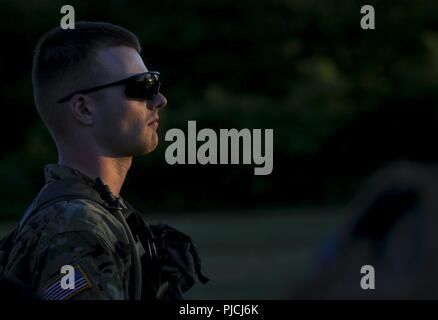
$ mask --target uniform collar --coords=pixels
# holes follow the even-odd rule
[[[49,164],[44,167],[44,171],[46,183],[57,181],[63,179],[69,179],[78,180],[90,186],[98,192],[98,186],[97,179],[93,179],[85,174],[76,169],[61,165],[57,164]],[[130,215],[133,208],[125,200],[120,197],[115,197],[111,192],[108,187],[103,185],[103,183],[100,179],[101,185],[105,187],[106,196],[103,197],[106,201],[110,200],[111,205],[115,207],[120,208],[125,216],[126,217]],[[98,193],[100,193],[102,197],[102,190]]]
[[[79,180],[89,185],[94,186],[95,180],[89,177],[83,173],[76,169],[61,165],[57,164],[49,164],[44,167],[44,172],[46,183],[52,182],[63,179],[72,179]]]

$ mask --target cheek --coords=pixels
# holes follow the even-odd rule
[[[144,102],[136,101],[127,99],[122,91],[116,90],[107,95],[104,100],[101,107],[103,113],[101,117],[101,126],[105,127],[107,131],[109,130],[114,140],[125,139],[123,140],[133,139],[137,140],[142,137],[150,135],[151,128],[146,125],[147,122],[151,115]]]
[[[146,108],[139,104],[134,106],[127,106],[124,112],[121,113],[120,120],[119,137],[115,138],[122,138],[126,143],[143,144],[147,144],[153,137],[154,133],[151,127],[148,127],[147,124],[148,118]]]
[[[124,135],[128,135],[133,133],[137,133],[142,130],[146,123],[145,116],[145,111],[140,104],[131,102],[125,99],[122,99],[119,104],[114,106],[114,109],[111,116],[112,118],[112,124],[109,125],[116,129],[117,129],[118,133]]]
[[[98,116],[99,125],[105,127],[109,129],[118,129],[121,124],[121,120],[123,120],[124,114],[123,101],[120,96],[117,92],[112,92],[110,91],[102,98],[99,104],[99,118]]]
[[[96,119],[96,127],[97,133],[101,136],[106,137],[111,136],[111,135],[114,131],[118,131],[120,123],[119,124],[115,121],[113,120],[118,118],[118,116],[111,108],[107,108],[107,106],[102,106],[102,110],[101,111]]]
[[[146,113],[144,109],[141,105],[137,105],[133,106],[132,105],[128,107],[125,110],[123,117],[126,121],[126,124],[128,127],[131,126],[131,129],[135,130],[140,131],[144,130],[146,126]]]

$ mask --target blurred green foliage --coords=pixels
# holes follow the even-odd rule
[[[161,144],[154,154],[136,159],[122,195],[141,208],[160,210],[254,207],[343,201],[350,196],[360,179],[385,162],[397,158],[413,158],[417,160],[434,161],[437,153],[432,144],[435,136],[438,75],[438,1],[353,1],[280,0],[138,1],[108,0],[104,1],[70,1],[76,12],[76,20],[100,20],[122,25],[137,34],[142,42],[144,60],[150,70],[159,70],[163,76],[162,92],[168,98],[168,106],[161,114],[160,132]],[[0,102],[3,109],[2,146],[0,157],[0,217],[15,217],[22,212],[43,184],[43,164],[56,162],[56,151],[33,106],[30,73],[33,47],[40,36],[60,22],[62,1],[0,1],[0,31],[3,44],[0,53]],[[274,128],[274,172],[269,176],[252,176],[252,166],[168,166],[164,159],[164,132],[172,127],[186,128],[188,120],[197,120],[197,128]],[[376,30],[365,31],[360,28],[360,6],[371,3],[376,8]]]

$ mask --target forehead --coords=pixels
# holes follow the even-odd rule
[[[113,80],[116,80],[121,78],[148,71],[141,57],[138,52],[134,49],[129,47],[120,46],[118,47],[111,47],[99,49],[96,53],[96,59],[102,68],[105,72],[105,75]]]

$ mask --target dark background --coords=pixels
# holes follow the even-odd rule
[[[249,221],[259,221],[269,239],[283,232],[290,234],[284,247],[297,254],[288,260],[279,255],[275,260],[285,273],[304,268],[304,258],[317,241],[339,218],[338,210],[352,197],[364,179],[381,166],[395,160],[406,159],[428,163],[436,161],[438,74],[438,1],[365,1],[343,0],[332,1],[300,0],[118,1],[69,1],[75,8],[76,20],[106,21],[124,26],[138,35],[143,47],[143,57],[149,70],[160,70],[163,78],[162,92],[168,98],[168,106],[161,113],[159,133],[161,143],[152,155],[136,158],[121,195],[145,213],[149,212],[181,221],[177,222],[198,234],[203,252],[226,246],[219,240],[211,240],[216,229],[218,239],[228,238],[236,256],[241,254],[240,245],[254,248],[254,241],[263,241],[255,226],[251,235],[242,232]],[[0,128],[0,219],[16,221],[43,184],[43,165],[57,161],[55,148],[33,105],[31,81],[32,52],[39,36],[59,24],[62,14],[58,13],[65,1],[8,1],[0,0],[0,34],[2,42],[0,53],[0,101],[2,121]],[[197,120],[197,128],[274,129],[274,169],[270,176],[253,176],[254,165],[168,165],[163,156],[169,143],[164,141],[164,133],[171,128],[180,128],[186,132],[188,120]],[[374,5],[376,12],[376,30],[360,29],[360,7],[366,4]],[[257,297],[257,290],[251,292],[245,286],[243,297]],[[211,266],[222,260],[220,255],[208,260]],[[270,292],[277,293],[283,282],[279,280]],[[279,238],[271,244],[270,251],[286,238]],[[200,217],[209,223],[196,228]],[[230,297],[228,290],[223,289],[223,296]],[[233,218],[237,214],[242,217],[237,223]],[[315,238],[307,242],[312,232]]]

